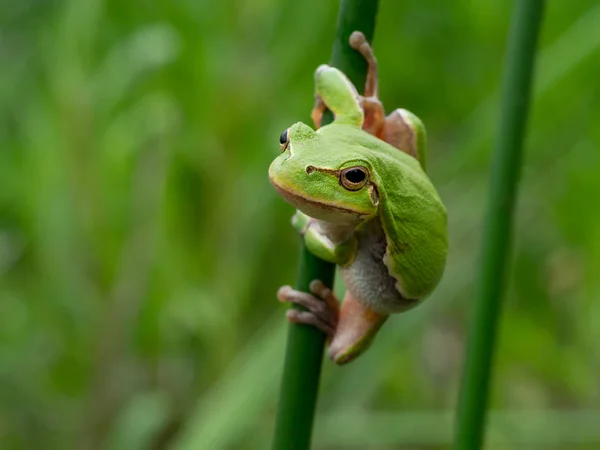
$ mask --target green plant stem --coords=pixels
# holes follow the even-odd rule
[[[538,34],[545,0],[517,0],[511,23],[508,41],[506,63],[503,76],[502,99],[498,130],[493,157],[490,193],[483,238],[480,270],[473,309],[469,327],[467,356],[458,413],[458,424],[455,445],[456,450],[471,450],[480,449],[483,443],[486,409],[496,337],[506,276],[506,270],[510,246],[513,214],[521,163],[522,148],[531,89],[533,68]]]
[[[289,324],[287,347],[273,445],[273,450],[304,450],[310,448],[313,421],[315,412],[324,346],[326,336],[315,328],[303,325]],[[359,90],[365,85],[367,64],[359,53],[351,49],[348,43],[349,35],[356,30],[362,31],[368,40],[372,43],[378,0],[341,0],[335,40],[330,64],[343,71]],[[335,265],[322,261],[314,256],[302,245],[300,265],[296,288],[303,291],[308,291],[309,283],[315,279],[319,279],[332,288],[335,270]],[[329,123],[333,118],[330,113],[323,116],[323,124]]]

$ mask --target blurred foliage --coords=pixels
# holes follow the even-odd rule
[[[310,119],[313,69],[329,59],[338,3],[259,0],[125,2],[89,0],[21,1],[0,4],[0,441],[2,449],[263,449],[269,446],[284,351],[284,309],[275,299],[276,288],[294,279],[299,241],[288,224],[292,211],[271,188],[265,171],[278,150],[278,136],[291,122]],[[326,362],[314,441],[317,449],[386,449],[447,448],[462,362],[466,314],[469,305],[497,106],[497,94],[510,2],[382,1],[374,45],[380,63],[381,97],[388,108],[403,106],[416,112],[429,127],[429,171],[449,209],[452,253],[445,278],[433,297],[420,307],[387,323],[370,352],[342,370]],[[491,427],[489,448],[597,448],[600,437],[600,384],[600,209],[594,206],[600,187],[600,83],[600,6],[593,0],[549,3],[545,20],[519,205],[512,275],[497,355]]]

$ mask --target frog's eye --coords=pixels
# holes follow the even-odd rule
[[[340,176],[340,184],[348,190],[355,191],[360,189],[367,183],[368,179],[368,172],[366,168],[362,167],[351,167],[341,171]]]
[[[290,129],[287,129],[283,131],[280,137],[280,146],[282,151],[284,151],[287,147],[289,144],[289,139],[288,130]]]

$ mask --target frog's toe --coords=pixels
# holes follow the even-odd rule
[[[339,309],[338,302],[332,291],[328,288],[319,280],[315,280],[310,284],[310,289],[315,295],[293,289],[291,286],[283,286],[278,291],[277,296],[280,301],[293,303],[301,306],[307,310],[290,309],[287,313],[288,320],[292,322],[313,325],[330,336],[334,335],[337,324]]]
[[[315,314],[309,311],[303,311],[295,309],[291,309],[287,311],[286,315],[289,321],[295,323],[315,326],[318,329],[324,333],[329,336],[333,336],[335,332],[335,327],[331,324],[323,320]]]
[[[339,309],[339,303],[332,290],[325,285],[321,280],[314,280],[310,283],[309,287],[309,291],[315,295],[323,301],[329,309],[337,313]]]
[[[283,286],[278,291],[277,296],[280,301],[293,303],[299,305],[316,314],[323,315],[327,305],[322,301],[311,294],[293,289],[291,286]]]

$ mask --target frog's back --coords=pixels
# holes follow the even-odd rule
[[[416,160],[414,165],[402,164],[395,165],[386,158],[374,158],[373,167],[373,181],[376,185],[380,196],[379,215],[387,243],[386,253],[383,259],[391,274],[397,281],[397,287],[404,297],[414,299],[422,299],[428,296],[440,281],[445,267],[447,254],[447,212],[431,182]]]
[[[446,210],[431,182],[416,159],[379,139],[359,129],[344,125],[322,127],[324,137],[333,139],[344,146],[345,159],[350,160],[364,161],[371,173],[370,180],[375,186],[380,197],[379,218],[387,245],[382,259],[392,277],[396,280],[396,288],[404,298],[417,300],[422,299],[431,293],[441,278],[445,267],[447,252],[447,227]]]
[[[373,162],[383,166],[390,164],[419,172],[424,172],[419,162],[412,156],[368,133],[363,130],[350,125],[338,124],[331,124],[319,129],[317,133],[324,139],[331,142],[330,147],[338,149],[341,145],[343,148],[345,159],[360,159],[364,160],[368,163]]]

